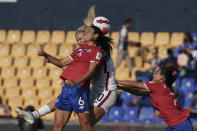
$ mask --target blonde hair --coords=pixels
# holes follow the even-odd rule
[[[91,26],[96,15],[95,12],[95,6],[91,6],[88,12],[88,14],[86,18],[85,18],[83,22],[84,24],[85,25],[89,27],[90,26]]]
[[[85,29],[86,28],[92,25],[94,19],[96,15],[95,12],[95,6],[93,6],[95,5],[91,6],[86,17],[83,21],[83,24],[85,24],[81,26],[76,30],[79,31],[84,31]]]
[[[84,30],[88,27],[84,25],[83,25],[81,26],[77,29],[77,32],[86,31]]]

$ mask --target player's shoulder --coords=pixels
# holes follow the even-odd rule
[[[151,81],[147,82],[144,82],[145,87],[152,91],[157,91],[155,90],[159,91],[163,91],[160,89],[162,89],[167,87],[165,83],[163,82],[156,82]]]
[[[102,52],[101,48],[98,46],[91,46],[93,50],[93,51],[98,52]]]
[[[167,85],[163,82],[159,82],[149,81],[147,82],[143,82],[147,85],[152,86],[163,86]]]

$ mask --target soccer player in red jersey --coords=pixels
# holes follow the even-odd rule
[[[155,72],[153,76],[153,80],[149,82],[139,82],[124,80],[117,80],[117,84],[122,85],[118,88],[121,89],[136,95],[150,95],[150,97],[153,107],[159,110],[160,114],[164,121],[168,126],[165,131],[193,131],[193,129],[191,121],[189,117],[189,113],[190,114],[188,109],[181,109],[180,105],[176,99],[172,85],[176,79],[177,77],[177,73],[173,67],[161,67]]]
[[[90,127],[88,119],[89,118],[90,118],[88,114],[86,114],[87,110],[89,113],[88,99],[87,94],[87,90],[84,97],[83,93],[82,95],[78,97],[74,96],[74,93],[77,94],[81,92],[81,90],[79,91],[75,90],[74,87],[78,88],[80,88],[80,86],[78,87],[78,83],[80,83],[84,86],[89,86],[87,82],[85,80],[89,79],[92,74],[94,72],[93,69],[97,68],[94,66],[96,68],[91,69],[91,63],[89,67],[90,72],[86,70],[84,71],[83,63],[87,65],[92,62],[93,62],[95,66],[95,63],[100,63],[101,56],[100,52],[94,55],[93,59],[89,59],[89,55],[84,56],[84,59],[81,58],[83,54],[83,50],[86,54],[94,50],[93,49],[87,48],[87,41],[86,42],[86,43],[76,50],[70,57],[75,58],[73,57],[78,57],[81,59],[77,59],[77,63],[78,62],[82,61],[82,63],[78,63],[78,65],[73,67],[76,67],[74,68],[70,66],[76,65],[75,64],[73,59],[73,62],[69,63],[68,67],[64,70],[64,72],[61,76],[62,79],[65,80],[67,86],[63,88],[62,92],[59,96],[58,98],[58,102],[56,104],[56,108],[55,121],[54,130],[61,130],[66,123],[72,111],[77,112],[79,117],[80,124],[82,128],[82,130],[88,130],[87,125],[88,124],[89,129]],[[102,50],[103,48],[102,52],[108,54],[104,56],[106,57],[111,54],[110,53],[110,48],[109,44],[111,39],[109,39],[103,36],[102,33],[99,28],[93,26],[89,27],[85,30],[85,32],[84,39],[90,41],[94,41],[97,46],[93,46],[96,48],[98,45]],[[54,64],[58,66],[66,66],[67,64],[62,65],[58,63],[57,59],[51,58],[50,59],[50,55],[46,54],[43,55]],[[79,78],[78,79],[74,78],[79,76],[76,75],[79,75],[83,73],[83,71],[88,73],[86,73]],[[66,89],[72,86],[71,91]],[[75,74],[71,74],[74,69]],[[85,128],[83,128],[82,122],[85,126]],[[82,89],[86,89],[88,88],[84,88]],[[84,115],[85,112],[85,116],[81,116]],[[69,96],[66,95],[69,94]],[[71,103],[69,102],[72,101]]]
[[[100,120],[102,116],[104,116],[107,111],[115,104],[116,100],[116,94],[117,86],[115,80],[115,75],[113,75],[114,69],[113,71],[114,67],[112,60],[111,62],[111,57],[108,57],[103,61],[108,61],[104,63],[106,63],[107,68],[104,69],[103,64],[100,64],[99,69],[94,74],[96,73],[96,79],[95,77],[90,80],[94,80],[96,81],[92,83],[92,89],[90,93],[90,99],[91,103],[93,100],[94,104],[90,103],[91,106],[93,106],[93,110],[91,110],[91,124],[93,127],[95,123]],[[57,100],[57,98],[51,100],[48,104],[40,108],[36,111],[32,112],[32,113],[20,110],[17,109],[17,113],[22,117],[28,122],[31,124],[35,121],[33,120],[36,119],[42,116],[54,111],[55,109],[55,104]],[[76,39],[80,47],[81,46],[85,43],[84,42],[83,34],[85,28],[79,28],[81,29],[77,31],[76,35]],[[109,91],[104,91],[106,90],[102,88],[105,88],[106,83],[105,78],[107,73],[104,72],[106,71],[110,72],[109,83],[108,82]],[[111,93],[110,98],[109,96],[107,100],[106,101],[104,96],[103,99],[100,100],[100,95],[104,95],[99,93],[102,91],[103,94],[103,92],[107,95],[106,93]],[[97,106],[101,103],[103,103],[104,99],[106,104],[103,104],[103,106]],[[63,68],[61,67],[62,66],[56,65],[60,67],[64,70],[64,66]],[[65,121],[68,121],[69,117],[68,117],[64,119],[68,119]],[[99,102],[96,98],[98,97],[100,101]],[[51,62],[47,59],[46,60],[47,62]],[[41,54],[42,50],[38,53]],[[111,54],[109,52],[108,56]],[[64,61],[64,59],[61,60]],[[99,82],[99,87],[98,85]]]
[[[68,66],[64,71],[61,76],[62,80],[66,82],[64,87],[63,85],[62,90],[62,91],[58,97],[58,101],[55,105],[56,107],[55,112],[55,116],[54,131],[61,131],[63,128],[66,122],[67,122],[65,118],[69,117],[72,111],[76,112],[79,118],[79,121],[83,131],[92,131],[92,127],[89,120],[90,116],[89,115],[90,111],[89,106],[89,86],[90,82],[89,80],[92,75],[94,72],[97,66],[101,61],[102,57],[102,52],[100,48],[95,44],[99,44],[98,45],[101,43],[94,42],[99,38],[99,34],[97,33],[92,29],[91,31],[87,32],[85,32],[84,38],[86,42],[70,55],[66,61],[61,67],[69,65]],[[57,61],[50,59],[49,55],[45,53],[44,55],[50,62],[54,63]]]

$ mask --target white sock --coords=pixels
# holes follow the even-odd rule
[[[47,106],[49,105],[46,105],[33,112],[32,113],[35,119],[41,118],[40,117],[45,115],[51,112],[51,109]]]

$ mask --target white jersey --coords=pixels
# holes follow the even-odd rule
[[[118,45],[118,49],[127,50],[128,43],[126,42],[124,42],[124,38],[126,37],[127,39],[128,35],[128,30],[125,25],[123,26],[122,27],[120,33]]]
[[[109,58],[108,61],[101,65],[100,66],[100,70],[99,68],[98,73],[94,73],[97,74],[92,78],[91,82],[92,86],[90,89],[90,97],[89,99],[90,105],[98,107],[101,107],[105,112],[106,113],[116,104],[117,96],[117,84],[115,80],[115,71],[114,64],[112,58]]]
[[[113,61],[111,57],[110,57],[107,62],[103,63],[105,64],[100,65],[100,67],[97,74],[97,71],[94,76],[91,80],[91,83],[93,90],[98,91],[105,90],[109,91],[113,90],[117,90],[117,84],[115,80],[115,70]]]

